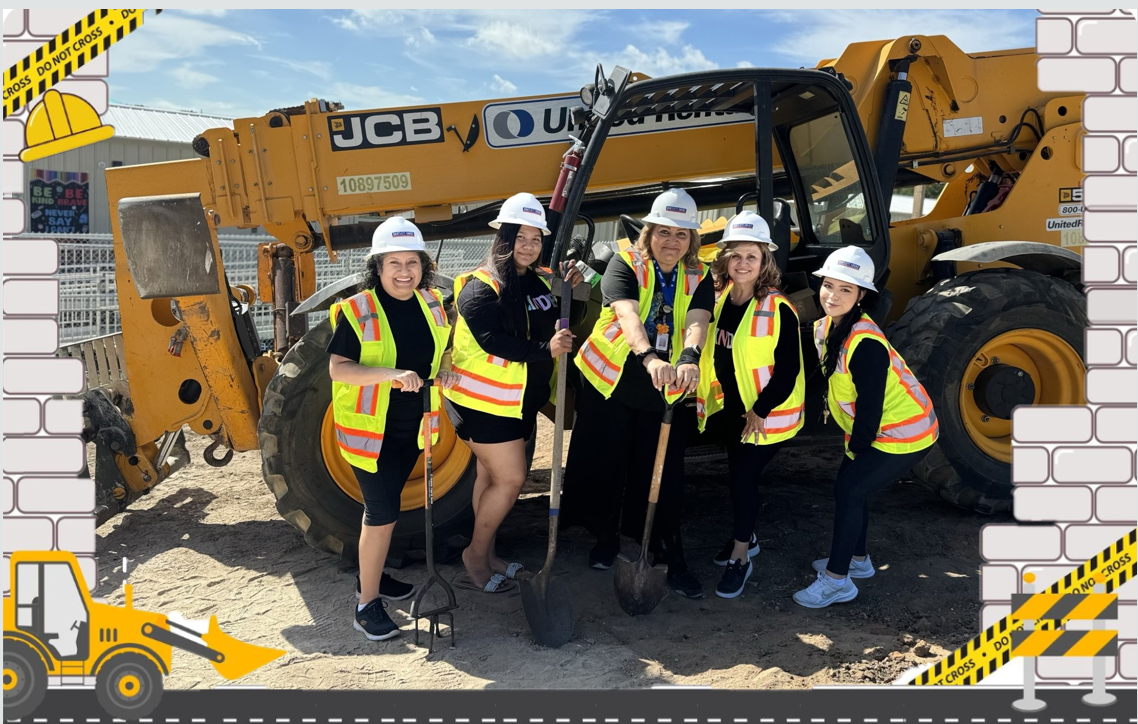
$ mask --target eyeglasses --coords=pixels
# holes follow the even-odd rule
[[[542,246],[542,239],[525,239],[518,237],[515,242],[516,245],[537,246]]]

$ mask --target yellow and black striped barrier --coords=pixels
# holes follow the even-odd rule
[[[913,679],[908,685],[919,686],[975,685],[1011,660],[1013,647],[1012,634],[1023,629],[1023,620],[1009,615],[986,629],[979,635]],[[1106,593],[1112,592],[1138,574],[1138,530],[1137,528],[1073,570],[1042,593],[1049,594],[1088,593],[1097,585],[1104,585]],[[1039,621],[1035,631],[1052,631],[1060,628],[1061,621],[1046,618]]]
[[[1040,630],[1036,631],[1018,631],[1012,633],[1012,657],[1092,657],[1117,655],[1118,640],[1116,631],[1107,631]]]
[[[1049,621],[1080,620],[1116,620],[1118,615],[1117,595],[1109,594],[1083,594],[1025,593],[1012,595],[1012,612],[1009,617],[1016,620]]]
[[[4,78],[4,118],[27,106],[31,101],[95,58],[142,25],[145,9],[103,9],[93,11],[48,41],[24,59],[12,65],[6,72]],[[162,10],[154,10],[157,15]]]

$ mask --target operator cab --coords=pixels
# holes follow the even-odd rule
[[[703,209],[735,205],[737,211],[753,202],[771,226],[773,240],[779,246],[775,254],[790,293],[815,283],[811,274],[833,250],[850,244],[864,247],[876,264],[878,288],[882,288],[889,269],[888,215],[878,185],[873,160],[856,108],[842,77],[822,70],[738,69],[693,73],[654,79],[635,80],[630,72],[618,66],[607,79],[599,65],[594,83],[583,88],[581,97],[588,107],[582,138],[586,149],[557,235],[566,235],[585,194],[589,175],[601,157],[603,144],[614,127],[670,114],[721,114],[751,119],[755,128],[755,145],[749,149],[710,147],[699,151],[720,155],[729,163],[738,158],[740,174],[726,179],[686,179],[673,184],[687,188]],[[675,152],[665,144],[682,138],[684,134],[659,134],[662,154]],[[625,219],[625,230],[632,233],[631,217]]]

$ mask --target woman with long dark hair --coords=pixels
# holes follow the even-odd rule
[[[591,567],[602,570],[610,569],[620,551],[620,533],[641,540],[652,468],[666,405],[661,393],[666,391],[670,402],[696,389],[700,377],[699,360],[715,301],[712,279],[699,259],[699,224],[695,200],[683,189],[671,189],[657,196],[634,247],[612,256],[601,283],[605,307],[575,360],[581,377],[562,502],[565,524],[583,523],[598,540],[588,556]],[[690,406],[678,404],[666,450],[656,517],[650,543],[656,562],[668,564],[667,584],[681,596],[702,598],[702,586],[687,566],[680,537],[685,446],[689,429],[695,425]]]
[[[455,293],[459,316],[455,331],[452,366],[460,381],[446,393],[446,406],[459,438],[465,441],[477,457],[477,474],[473,496],[475,523],[471,542],[462,555],[465,571],[456,582],[457,586],[490,593],[502,593],[516,588],[514,580],[523,565],[500,560],[494,547],[497,530],[517,499],[527,474],[525,443],[534,430],[539,409],[548,401],[556,357],[571,350],[573,336],[568,329],[556,329],[560,311],[552,293],[553,271],[538,266],[545,235],[549,234],[543,207],[532,194],[520,193],[504,202],[492,228],[498,229],[485,262],[476,270],[455,279]],[[573,302],[573,319],[583,318],[587,305]],[[583,277],[575,268],[565,278],[575,286]]]
[[[867,551],[868,498],[901,477],[925,456],[938,437],[938,422],[929,396],[875,322],[862,310],[867,294],[876,293],[874,263],[864,250],[850,246],[834,251],[815,275],[823,278],[819,298],[826,316],[815,323],[815,343],[827,385],[827,407],[822,414],[832,415],[845,434],[845,452],[835,484],[835,515],[830,556],[813,562],[817,577],[810,586],[794,594],[794,600],[805,607],[820,608],[854,599],[859,593],[851,578],[869,578],[876,574]]]
[[[406,219],[393,216],[375,230],[365,280],[355,295],[332,306],[330,314],[334,332],[327,348],[330,356],[329,373],[333,383],[333,410],[337,441],[342,456],[351,464],[365,503],[359,545],[359,598],[352,626],[373,642],[398,635],[399,629],[386,612],[384,599],[402,600],[412,595],[413,587],[382,572],[399,512],[401,493],[417,462],[425,442],[422,429],[423,407],[420,392],[424,379],[435,378],[443,388],[456,383],[457,377],[439,367],[451,333],[439,292],[432,287],[434,268],[418,228]],[[429,388],[435,420],[441,405],[439,387]],[[437,425],[432,426],[432,438],[437,440]]]
[[[712,561],[726,568],[715,592],[721,598],[737,598],[754,570],[750,559],[760,550],[754,530],[760,507],[758,488],[763,470],[785,442],[795,436],[802,427],[805,390],[798,316],[792,304],[778,289],[782,279],[772,253],[775,248],[767,223],[756,213],[744,211],[729,221],[711,270],[719,296],[709,334],[710,342],[702,353],[700,384],[697,394],[697,414],[700,430],[709,429],[726,447],[734,520],[733,535]]]

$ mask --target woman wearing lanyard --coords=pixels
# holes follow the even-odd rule
[[[556,330],[560,312],[551,292],[552,271],[537,266],[542,250],[542,237],[549,234],[543,207],[532,194],[520,193],[505,201],[491,227],[498,230],[486,260],[478,269],[455,279],[455,292],[459,316],[455,331],[452,366],[460,381],[446,392],[446,407],[458,435],[477,456],[477,474],[473,496],[475,523],[471,542],[462,555],[466,571],[456,582],[456,586],[491,593],[503,593],[517,588],[513,580],[523,565],[502,561],[495,552],[496,532],[517,499],[527,474],[525,442],[534,430],[538,411],[548,401],[555,358],[571,349],[573,336],[568,329]],[[573,302],[573,317],[583,318],[587,304]],[[575,286],[583,278],[575,268],[568,277]]]
[[[777,290],[782,278],[771,252],[776,249],[765,221],[755,212],[742,212],[730,220],[717,257],[710,268],[720,295],[709,332],[710,341],[702,355],[700,384],[697,393],[697,416],[701,433],[709,423],[714,436],[726,445],[734,521],[733,535],[712,561],[726,568],[715,592],[721,598],[737,598],[754,570],[750,559],[760,550],[754,530],[759,510],[758,483],[763,470],[785,441],[795,436],[802,427],[805,390],[798,316],[788,299]]]
[[[367,278],[356,295],[331,307],[333,334],[326,351],[330,353],[329,373],[333,383],[333,411],[337,440],[342,456],[351,464],[364,498],[364,513],[359,543],[360,594],[352,626],[375,642],[398,635],[398,628],[385,611],[386,604],[381,598],[406,599],[414,588],[383,573],[393,529],[400,513],[400,496],[424,445],[421,389],[423,379],[436,378],[444,388],[457,380],[439,367],[451,333],[439,293],[431,287],[434,269],[418,228],[402,217],[392,217],[376,228],[367,262]],[[429,389],[436,422],[441,396],[434,385]],[[432,440],[437,440],[437,423],[432,424]],[[399,382],[400,389],[393,389],[391,382]]]
[[[862,311],[862,303],[869,291],[875,293],[874,264],[866,252],[853,245],[833,252],[815,275],[823,278],[819,297],[826,316],[816,322],[814,339],[828,387],[826,416],[832,415],[844,432],[846,452],[835,483],[835,516],[830,557],[813,562],[816,579],[809,587],[794,594],[794,600],[805,607],[820,608],[854,599],[859,591],[850,579],[872,577],[875,572],[867,551],[868,498],[902,476],[925,456],[938,437],[938,423],[927,393],[872,319]]]
[[[599,569],[610,569],[619,550],[619,533],[641,538],[648,488],[665,406],[661,392],[667,390],[670,403],[696,388],[699,378],[699,358],[714,304],[713,282],[698,258],[699,243],[696,203],[686,191],[673,189],[658,195],[635,246],[612,257],[601,284],[605,308],[575,360],[582,379],[566,469],[566,491],[563,503],[567,524],[583,522],[598,539],[590,554],[590,565]],[[684,447],[692,419],[686,407],[679,405],[667,449],[657,515],[652,537],[656,562],[667,562],[669,585],[682,596],[698,598],[704,594],[698,580],[687,569],[680,538]]]

